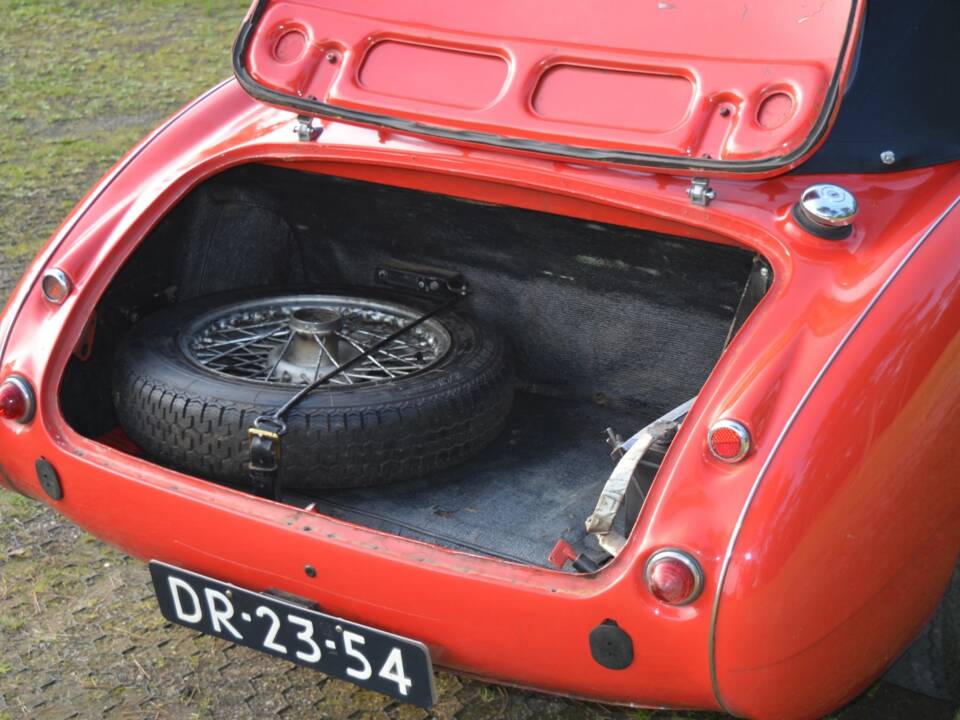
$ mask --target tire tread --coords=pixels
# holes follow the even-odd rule
[[[381,385],[379,391],[366,390],[366,401],[345,407],[325,406],[323,401],[348,394],[311,395],[287,417],[288,431],[282,440],[280,477],[285,486],[307,489],[372,485],[426,475],[466,460],[492,441],[501,432],[512,404],[513,380],[507,345],[496,334],[454,315],[451,321],[455,339],[466,348],[439,371]],[[151,457],[177,470],[223,482],[244,484],[248,459],[247,431],[256,417],[274,410],[276,405],[230,399],[228,390],[238,381],[218,379],[170,351],[176,343],[174,328],[181,327],[190,309],[176,306],[136,326],[118,351],[114,368],[114,401],[121,424],[128,436]]]

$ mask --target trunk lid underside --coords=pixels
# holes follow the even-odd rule
[[[454,2],[399,0],[260,0],[240,32],[234,51],[234,69],[244,89],[259,99],[306,113],[459,141],[579,159],[637,164],[653,168],[770,175],[794,168],[818,146],[832,122],[855,47],[862,9],[856,0],[818,4],[802,0],[758,3],[616,2],[599,8],[591,3],[564,3],[562,10],[538,0],[497,0],[472,9]]]

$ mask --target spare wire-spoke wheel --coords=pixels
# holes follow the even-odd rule
[[[359,291],[311,292],[266,295],[235,292],[184,302],[147,317],[132,329],[120,347],[115,368],[115,407],[125,432],[158,462],[211,479],[243,485],[248,479],[248,430],[256,418],[274,412],[302,388],[345,366],[300,401],[287,417],[278,474],[284,487],[305,489],[343,487],[392,482],[425,474],[466,460],[492,440],[502,428],[512,403],[513,381],[506,344],[499,334],[452,310],[442,311],[387,342],[383,342],[434,307],[436,301],[370,289]]]

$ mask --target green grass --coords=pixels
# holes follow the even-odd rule
[[[36,513],[36,502],[20,495],[8,492],[0,492],[0,522],[6,518],[13,519],[21,519],[29,517]]]
[[[230,74],[230,46],[248,3],[244,0],[147,0],[128,2],[68,2],[48,0],[5,0],[0,8],[0,256],[17,270],[34,254],[89,185],[144,134],[185,102]],[[0,276],[0,297],[6,294],[15,278]]]

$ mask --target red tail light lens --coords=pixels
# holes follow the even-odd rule
[[[658,600],[671,605],[685,605],[694,601],[701,593],[703,586],[703,574],[696,560],[684,552],[676,550],[661,550],[653,554],[646,564],[645,573],[648,589]]]
[[[745,426],[736,420],[722,419],[713,424],[708,431],[708,445],[711,452],[717,459],[730,463],[737,462],[747,455],[751,445],[751,441],[749,433]]]
[[[0,418],[23,423],[29,422],[34,412],[34,396],[29,384],[23,379],[17,376],[12,376],[0,383]]]
[[[27,401],[20,389],[11,382],[4,382],[0,387],[0,416],[9,419],[18,419],[23,416],[27,408]]]

